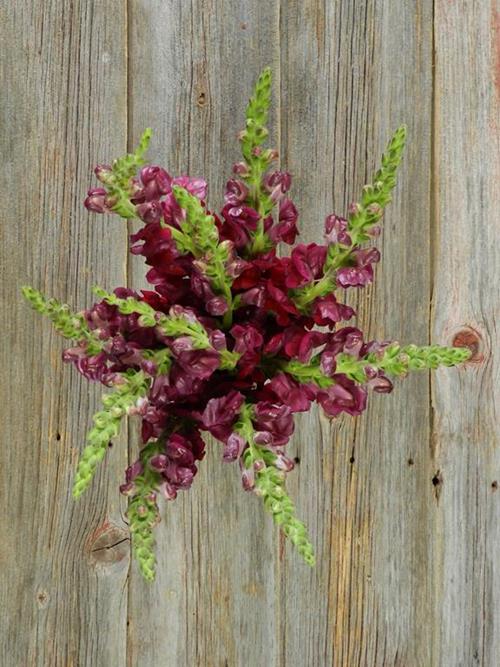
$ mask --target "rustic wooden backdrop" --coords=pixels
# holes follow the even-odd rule
[[[2,428],[1,473],[2,666],[216,667],[496,666],[500,664],[500,485],[498,332],[500,268],[500,5],[498,0],[128,0],[34,0],[1,3],[2,59],[1,125],[2,341],[0,348]],[[122,500],[116,489],[136,434],[126,434],[113,447],[90,492],[76,505],[69,495],[75,464],[100,393],[61,363],[62,341],[20,300],[19,287],[27,282],[80,308],[90,303],[90,286],[139,285],[143,267],[127,258],[127,229],[119,220],[88,215],[82,206],[93,164],[123,153],[148,125],[155,129],[151,155],[174,172],[208,175],[212,207],[221,204],[221,189],[239,149],[235,140],[252,83],[266,63],[274,70],[272,134],[286,168],[294,174],[303,241],[318,239],[326,213],[344,211],[373,170],[390,133],[403,121],[409,127],[409,143],[393,204],[387,213],[375,286],[359,294],[360,321],[372,335],[422,343],[460,341],[474,348],[474,359],[463,368],[410,377],[389,396],[374,396],[363,417],[330,422],[315,410],[301,417],[291,450],[301,460],[289,486],[317,547],[318,565],[311,572],[281,539],[257,500],[241,492],[237,468],[221,465],[219,448],[213,447],[191,492],[168,506],[159,531],[159,564],[156,584],[145,585],[131,561]]]

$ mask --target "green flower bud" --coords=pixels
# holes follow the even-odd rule
[[[103,400],[104,410],[100,411],[93,417],[94,425],[87,437],[87,445],[82,453],[75,478],[73,489],[73,495],[76,499],[87,489],[92,480],[98,465],[105,457],[110,438],[118,434],[120,420],[124,416],[127,406],[134,406],[139,397],[146,395],[149,381],[143,372],[133,373],[120,376],[126,381],[119,385],[113,394],[108,394]]]

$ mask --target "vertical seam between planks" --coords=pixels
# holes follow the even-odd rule
[[[432,5],[431,68],[431,116],[430,139],[430,167],[429,242],[429,285],[430,293],[428,338],[430,345],[432,341],[432,327],[434,312],[434,289],[435,269],[434,265],[435,259],[435,247],[438,235],[438,216],[437,207],[438,203],[437,186],[437,174],[436,131],[437,117],[436,84],[436,53],[435,30],[435,0],[433,0]],[[433,375],[429,372],[429,407],[430,429],[430,440],[429,444],[432,458],[435,454],[435,443],[433,442],[434,418],[432,395],[433,385]]]
[[[431,105],[430,150],[430,193],[429,238],[429,288],[430,292],[429,309],[429,327],[428,336],[430,345],[432,342],[432,335],[434,311],[435,249],[438,233],[439,218],[438,214],[437,151],[436,145],[437,135],[437,102],[436,79],[436,0],[432,0],[431,65]],[[433,399],[434,379],[433,374],[429,372],[428,390],[429,398],[429,449],[432,466],[436,453],[436,443],[434,439],[434,412]],[[432,632],[433,636],[431,646],[431,657],[433,664],[437,663],[439,628],[438,624],[434,623]],[[434,599],[432,604],[435,611],[437,594],[436,567],[439,571],[436,558],[437,554],[432,553],[433,567],[433,575],[432,573]]]
[[[275,631],[277,634],[277,640],[278,653],[276,663],[279,667],[283,667],[285,663],[286,631],[286,621],[283,625],[283,632],[282,629],[282,610],[287,608],[282,603],[284,576],[286,565],[283,567],[280,559],[280,555],[282,551],[281,529],[278,536],[277,547],[274,551],[276,562],[276,582],[278,590],[276,595],[277,607],[275,614]],[[281,27],[282,15],[281,0],[279,0],[277,8],[277,31],[278,37],[277,60],[277,106],[276,119],[277,145],[280,158],[279,166],[282,168],[282,155],[283,151],[282,138],[282,83],[281,62],[282,58]],[[287,555],[283,554],[284,560]]]
[[[129,151],[131,143],[130,130],[131,125],[130,120],[131,110],[130,61],[130,24],[129,20],[130,14],[130,0],[124,0],[125,26],[125,92],[126,90],[125,114],[126,150]],[[129,652],[130,638],[129,612],[131,604],[131,586],[132,560],[132,543],[131,536],[129,536],[129,568],[126,580],[126,624],[125,633],[126,637],[125,652],[125,658],[127,666],[131,666],[131,656]],[[128,219],[125,226],[126,233],[125,262],[125,285],[129,288],[130,266],[130,259],[128,249],[128,237],[131,231],[131,223]],[[130,437],[130,431],[127,420],[127,460],[129,464],[131,460],[130,453],[131,446]]]
[[[435,74],[436,63],[435,50],[435,0],[432,0],[431,61],[431,111],[430,134],[430,167],[429,200],[429,286],[428,333],[428,343],[432,344],[432,328],[434,309],[433,301],[434,297],[434,273],[435,245],[437,233],[436,227],[438,219],[437,210],[436,175],[436,124],[437,120]],[[433,382],[432,374],[428,372],[429,410],[430,427],[429,450],[433,460],[435,456],[435,444],[433,440],[434,420],[432,396]]]

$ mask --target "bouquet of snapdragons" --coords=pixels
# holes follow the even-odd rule
[[[380,254],[371,241],[379,235],[383,210],[390,200],[405,141],[405,127],[397,129],[370,184],[364,188],[359,202],[351,204],[345,218],[331,213],[326,217],[324,243],[296,244],[298,212],[290,196],[291,175],[274,167],[278,152],[263,148],[271,90],[271,71],[262,71],[246,110],[246,127],[239,135],[243,160],[233,166],[233,176],[227,183],[220,215],[206,208],[207,185],[204,179],[171,175],[163,167],[146,164],[145,155],[152,131],[146,130],[136,151],[94,170],[101,187],[90,190],[84,204],[88,210],[142,221],[142,227],[131,236],[130,252],[145,257],[151,291],[120,287],[109,293],[96,287],[97,303],[80,313],[30,287],[23,287],[24,296],[36,310],[48,316],[59,333],[73,342],[62,357],[88,379],[109,387],[83,449],[72,491],[77,499],[87,488],[126,415],[137,415],[142,421],[142,440],[136,461],[129,466],[119,490],[129,498],[128,515],[134,555],[146,580],[154,579],[155,569],[153,528],[159,521],[158,496],[173,501],[179,491],[190,488],[205,452],[204,431],[222,443],[222,461],[237,463],[244,489],[260,495],[268,511],[308,564],[314,565],[313,547],[285,488],[286,475],[295,467],[285,448],[294,430],[294,413],[307,411],[315,401],[332,419],[343,412],[358,416],[365,408],[369,392],[391,392],[392,378],[405,376],[409,371],[455,365],[468,359],[468,349],[367,340],[360,329],[349,324],[356,312],[343,302],[342,294],[350,288],[360,289],[370,283]],[[278,243],[294,246],[288,256],[277,256]]]

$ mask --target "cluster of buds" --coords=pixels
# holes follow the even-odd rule
[[[128,516],[134,553],[145,579],[154,579],[155,565],[153,529],[159,520],[158,498],[173,499],[192,484],[205,451],[203,432],[222,442],[222,461],[239,463],[243,488],[262,497],[264,505],[307,563],[314,564],[314,549],[285,489],[286,476],[295,466],[285,449],[294,431],[294,413],[308,411],[314,401],[333,419],[342,413],[357,416],[365,409],[369,392],[390,393],[393,377],[403,377],[408,371],[455,365],[468,359],[469,350],[436,346],[400,346],[395,342],[366,340],[361,330],[347,323],[355,316],[354,309],[342,302],[341,292],[371,283],[380,254],[371,243],[380,233],[380,220],[390,197],[405,141],[405,128],[398,129],[388,146],[372,184],[365,187],[359,202],[351,204],[345,218],[332,213],[325,218],[324,243],[297,244],[288,256],[278,256],[276,245],[296,243],[298,212],[290,196],[291,175],[274,167],[278,152],[262,148],[267,136],[266,122],[271,94],[271,73],[268,68],[261,74],[247,108],[245,129],[239,135],[243,155],[226,186],[221,214],[207,210],[207,187],[204,179],[170,175],[162,166],[147,165],[144,156],[152,133],[146,130],[136,151],[94,171],[102,187],[90,190],[84,204],[88,210],[138,220],[142,225],[131,237],[130,251],[145,258],[150,289],[138,292],[122,286],[111,292],[96,288],[97,302],[81,313],[73,314],[68,307],[27,286],[23,294],[36,310],[48,316],[59,332],[74,343],[62,356],[87,378],[111,388],[95,418],[75,476],[74,496],[78,498],[88,486],[124,416],[137,415],[142,421],[142,441],[137,460],[128,467],[120,491],[129,498]]]

